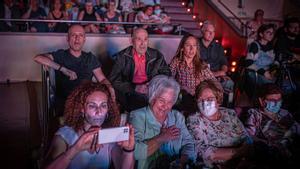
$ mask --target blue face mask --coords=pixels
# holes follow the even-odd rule
[[[160,15],[161,11],[161,9],[157,9],[155,10],[154,11],[154,12],[156,15]]]
[[[278,113],[281,107],[282,103],[282,101],[266,101],[266,103],[265,110],[273,113]]]

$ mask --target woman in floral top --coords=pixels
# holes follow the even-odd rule
[[[190,132],[193,136],[195,140],[196,147],[196,152],[198,156],[203,158],[204,162],[207,167],[212,167],[216,164],[221,164],[230,159],[241,149],[246,142],[250,143],[251,141],[248,136],[244,127],[236,115],[235,111],[227,108],[219,107],[222,101],[223,97],[223,92],[222,87],[220,83],[216,81],[208,80],[209,81],[204,81],[197,87],[195,97],[196,95],[199,112],[194,115],[190,116],[187,121],[187,126]]]

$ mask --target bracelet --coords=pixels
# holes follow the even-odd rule
[[[123,151],[127,153],[133,152],[135,150],[135,146],[133,149],[129,150],[128,150],[124,148],[122,148]]]
[[[59,65],[59,68],[56,70],[60,71],[62,67],[62,65]]]

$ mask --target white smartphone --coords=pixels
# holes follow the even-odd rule
[[[99,130],[98,137],[98,144],[110,143],[122,141],[126,141],[129,140],[129,127],[127,126],[123,126],[125,127],[119,127],[103,129]]]

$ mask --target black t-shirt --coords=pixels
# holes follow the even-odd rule
[[[87,53],[82,51],[82,53],[80,57],[76,57],[72,55],[69,51],[70,50],[63,50],[61,49],[50,54],[53,56],[55,62],[73,71],[77,74],[77,79],[75,80],[69,80],[69,77],[65,76],[61,71],[55,71],[56,83],[56,95],[63,98],[66,98],[74,88],[84,81],[91,81],[93,76],[93,70],[101,67],[101,65],[97,58],[91,52]]]

